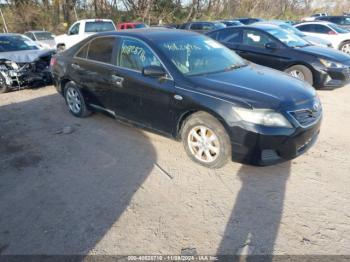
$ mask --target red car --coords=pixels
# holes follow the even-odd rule
[[[118,29],[126,29],[143,28],[148,27],[145,23],[139,22],[126,22],[124,23],[119,23],[118,25]]]

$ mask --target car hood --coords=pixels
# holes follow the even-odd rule
[[[302,103],[311,99],[316,95],[315,90],[308,84],[290,76],[282,72],[254,64],[248,64],[250,65],[230,71],[202,76],[193,76],[189,78],[197,88],[196,91],[205,93],[235,103],[247,105],[254,108],[261,108],[278,109],[291,106],[297,104]]]
[[[349,60],[349,55],[337,50],[329,48],[325,48],[317,46],[307,46],[305,47],[295,48],[295,50],[298,50],[304,53],[310,54],[321,58],[324,58],[332,60],[332,61],[341,62]]]
[[[44,50],[38,49],[40,50],[28,50],[20,51],[4,52],[0,52],[0,59],[4,59],[13,61],[17,63],[28,63],[33,62],[44,56],[52,55],[55,51],[53,50]]]

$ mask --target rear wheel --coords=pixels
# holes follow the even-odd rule
[[[65,86],[64,96],[70,112],[75,116],[78,117],[85,117],[90,116],[91,112],[87,107],[85,100],[80,90],[75,84],[75,83],[71,81],[72,82],[68,82]]]
[[[313,85],[313,76],[311,70],[305,66],[301,65],[294,65],[296,66],[292,66],[284,71],[294,77],[307,82],[311,85]]]
[[[350,54],[350,41],[345,41],[347,42],[342,43],[339,48],[339,50],[347,54]]]
[[[211,168],[219,168],[226,164],[231,155],[231,145],[229,137],[227,134],[225,129],[219,121],[211,115],[204,112],[199,112],[190,116],[190,118],[185,121],[181,134],[184,147],[190,158],[201,165]]]

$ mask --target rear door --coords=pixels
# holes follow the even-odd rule
[[[114,73],[115,68],[113,59],[116,45],[118,38],[111,36],[105,36],[101,37],[96,37],[80,49],[74,57],[70,66],[70,73],[73,80],[81,85],[88,98],[88,103],[95,107],[110,109],[113,105],[113,101],[111,98],[111,93],[116,84],[113,73]]]
[[[237,53],[246,59],[255,63],[277,69],[284,67],[284,63],[286,59],[285,48],[282,44],[272,37],[266,33],[259,30],[249,29],[242,29],[242,39],[241,44],[236,47]],[[276,48],[272,49],[266,47],[266,44],[271,44],[271,43],[275,44]]]
[[[154,51],[145,43],[139,39],[126,37],[121,37],[120,44],[118,49],[116,62],[117,68],[115,74],[122,79],[122,83],[120,87],[114,89],[113,96],[115,99],[114,110],[131,119],[140,123],[147,127],[163,132],[168,133],[172,132],[172,126],[173,113],[170,109],[170,102],[174,95],[174,82],[170,76],[163,78],[155,78],[142,75],[142,70],[145,66],[154,65],[164,67]]]
[[[242,30],[238,28],[226,28],[226,29],[215,31],[209,34],[208,35],[212,38],[218,41],[227,47],[231,49],[236,51],[238,46],[242,43]]]

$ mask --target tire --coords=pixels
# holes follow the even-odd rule
[[[231,143],[228,134],[223,126],[216,118],[209,114],[204,112],[199,112],[191,115],[185,122],[181,131],[181,136],[184,148],[189,157],[194,161],[206,167],[216,169],[225,165],[231,157]],[[213,141],[208,140],[212,137]]]
[[[84,97],[79,89],[74,82],[70,81],[65,85],[64,92],[64,97],[67,104],[69,110],[74,116],[82,118],[89,116],[91,112],[87,107],[86,101],[85,101]]]
[[[350,54],[350,41],[346,41],[340,44],[342,45],[339,46],[339,50],[347,54]]]
[[[5,93],[9,91],[9,87],[6,83],[6,81],[4,77],[0,74],[0,94],[3,93]]]
[[[290,74],[290,75],[299,79],[308,82],[312,87],[313,83],[313,75],[310,69],[305,66],[301,65],[294,65],[285,70],[286,73]]]

